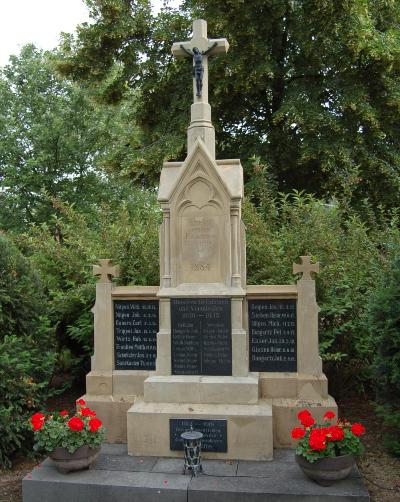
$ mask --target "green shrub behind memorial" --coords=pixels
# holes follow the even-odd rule
[[[399,239],[400,234],[397,226],[395,215],[382,217],[382,221],[362,221],[358,214],[334,202],[327,204],[307,194],[296,192],[278,195],[267,191],[258,196],[258,208],[246,200],[243,216],[247,231],[247,284],[286,284],[295,282],[291,266],[302,255],[311,255],[313,260],[321,263],[320,274],[316,277],[318,303],[321,308],[320,317],[320,351],[324,361],[324,368],[329,377],[330,391],[337,397],[354,392],[367,392],[371,390],[369,368],[374,351],[369,344],[365,323],[366,308],[368,296],[374,289],[377,279],[383,274],[385,257],[392,243]]]
[[[368,307],[367,323],[370,334],[370,349],[373,354],[371,372],[371,379],[374,387],[377,413],[384,419],[384,425],[387,426],[386,443],[390,450],[400,457],[400,245],[396,254],[385,269],[385,273],[371,297]]]
[[[32,270],[31,264],[5,236],[0,233],[0,432],[0,466],[10,467],[12,456],[19,450],[28,450],[31,433],[27,427],[27,420],[34,410],[42,407],[49,393],[49,382],[53,372],[54,354],[54,345],[48,318],[46,316],[46,304],[38,274]]]

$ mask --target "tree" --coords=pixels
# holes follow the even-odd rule
[[[81,211],[91,211],[95,205],[107,196],[106,186],[100,172],[96,167],[95,160],[99,153],[99,138],[104,130],[105,113],[93,105],[81,89],[61,81],[55,74],[51,66],[50,55],[38,50],[31,44],[22,49],[20,56],[11,56],[11,62],[0,71],[0,226],[5,229],[24,229],[29,224],[50,221],[52,215],[57,214],[57,209],[50,201],[56,197],[73,204]]]
[[[142,132],[142,143],[127,173],[134,177],[145,163],[147,182],[157,181],[161,158],[170,159],[183,157],[191,94],[189,61],[175,61],[170,54],[172,42],[189,38],[190,19],[201,17],[209,21],[209,36],[226,36],[231,44],[227,57],[215,58],[210,66],[211,100],[217,135],[218,157],[240,156],[245,163],[247,180],[253,176],[247,160],[256,155],[268,166],[268,173],[275,177],[280,190],[304,189],[320,196],[345,198],[358,208],[367,197],[374,206],[395,207],[400,204],[400,151],[398,141],[400,130],[398,115],[400,107],[400,3],[386,0],[257,0],[250,2],[235,0],[186,0],[181,11],[166,8],[156,17],[152,17],[148,0],[89,0],[93,24],[79,27],[76,37],[69,36],[65,39],[57,68],[63,75],[98,89],[97,98],[110,102],[122,99],[128,88],[135,89],[137,100],[137,120]]]

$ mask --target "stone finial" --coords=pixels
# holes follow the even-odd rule
[[[111,283],[113,277],[119,277],[119,266],[112,266],[112,259],[99,259],[100,265],[93,265],[93,276],[100,276],[98,283]]]
[[[318,262],[314,264],[311,263],[311,256],[300,256],[301,264],[293,263],[293,274],[302,273],[301,281],[306,280],[314,280],[311,276],[311,272],[319,273],[319,269],[320,263]]]

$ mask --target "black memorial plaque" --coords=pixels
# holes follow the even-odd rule
[[[230,298],[185,298],[185,299],[171,299],[171,323],[172,345],[171,361],[172,365],[172,374],[177,375],[232,375],[231,309]]]
[[[124,370],[155,370],[156,350],[157,352],[156,338],[159,327],[159,304],[158,300],[119,300],[114,302],[114,339],[115,369]]]
[[[296,318],[296,300],[273,300],[261,299],[259,300],[248,300],[249,335],[250,343],[250,371],[273,372],[297,372],[297,341]]]
[[[227,452],[227,421],[224,419],[212,419],[208,420],[200,419],[170,419],[170,450],[183,450],[183,441],[180,436],[184,432],[190,430],[192,425],[194,430],[202,432],[204,435],[201,442],[201,450],[207,452]]]

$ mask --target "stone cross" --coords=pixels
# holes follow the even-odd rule
[[[193,35],[190,41],[174,43],[172,47],[172,53],[176,58],[193,57],[193,75],[194,79],[193,84],[194,103],[199,102],[203,102],[208,103],[208,56],[224,53],[228,51],[229,45],[226,39],[208,39],[207,34],[207,21],[200,19],[193,21]],[[202,81],[202,87],[199,92],[198,86],[196,86],[196,82],[200,77]],[[197,48],[201,57],[196,56],[196,50]],[[200,67],[202,64],[202,70]]]
[[[112,277],[119,277],[119,266],[112,266],[112,260],[108,259],[100,259],[99,261],[100,265],[93,265],[93,276],[101,276],[97,283],[112,283]]]
[[[306,280],[313,280],[311,276],[311,272],[319,273],[319,269],[320,263],[311,264],[311,256],[300,256],[301,264],[293,263],[293,274],[302,273],[301,281]]]

